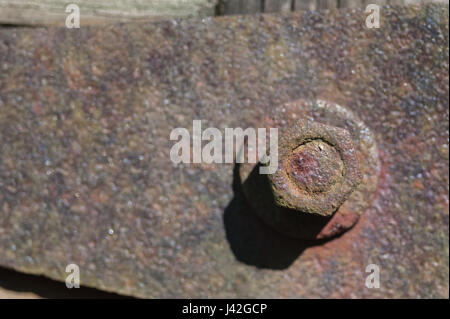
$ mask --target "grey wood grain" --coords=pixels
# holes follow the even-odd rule
[[[264,12],[286,12],[291,11],[292,4],[292,0],[265,0],[264,3]]]

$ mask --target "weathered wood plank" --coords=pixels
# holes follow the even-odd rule
[[[261,0],[223,0],[223,6],[224,10],[223,14],[227,15],[236,14],[248,14],[261,12],[262,4]]]
[[[73,3],[78,5],[80,9],[80,19],[82,24],[100,23],[108,21],[155,20],[172,17],[195,16],[210,16],[215,14],[215,6],[219,0],[110,0],[106,1],[96,0],[42,0],[38,1],[26,0],[0,0],[0,23],[6,23],[26,25],[64,25],[68,13],[64,12],[67,5]]]
[[[409,5],[432,2],[448,3],[448,0],[102,0],[42,0],[38,1],[28,0],[0,0],[0,24],[41,25],[64,25],[67,14],[64,10],[68,4],[75,3],[80,7],[81,15],[81,25],[122,21],[156,20],[176,17],[199,16],[212,16],[216,14],[216,6],[220,2],[220,15],[237,14],[250,14],[262,12],[272,12],[289,11],[293,8],[297,10],[319,10],[339,8],[362,8],[371,3],[382,5]]]
[[[363,7],[363,0],[340,0],[339,5],[340,8],[359,8]]]
[[[337,0],[317,0],[317,9],[322,10],[328,9],[332,9],[337,8]]]
[[[316,10],[317,8],[317,0],[295,0],[295,2],[294,6],[295,10]]]
[[[404,0],[388,0],[388,3],[391,5],[402,5],[404,2]]]
[[[292,4],[292,0],[265,0],[264,5],[264,12],[286,12],[291,11]]]
[[[363,2],[364,6],[366,6],[370,4],[376,4],[382,6],[388,4],[388,0],[364,0]]]

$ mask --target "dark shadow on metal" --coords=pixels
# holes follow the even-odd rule
[[[40,27],[44,27],[44,25],[32,26],[33,25],[22,24],[18,24],[0,23],[0,29],[2,28],[6,29],[13,28],[27,28]]]
[[[288,237],[276,231],[261,220],[252,210],[247,202],[243,192],[239,172],[239,164],[236,164],[234,168],[233,189],[234,193],[234,197],[225,209],[223,217],[226,235],[231,249],[237,260],[246,264],[261,268],[279,270],[288,268],[303,252],[307,248],[323,244],[332,239],[316,240],[304,240]],[[256,165],[254,172],[258,167]]]
[[[25,274],[4,268],[0,268],[0,288],[18,293],[32,293],[44,298],[53,298],[64,299],[68,298],[117,299],[132,298],[130,297],[126,297],[113,293],[104,292],[93,288],[83,287],[81,282],[81,288],[76,288],[68,289],[65,284],[42,276]]]

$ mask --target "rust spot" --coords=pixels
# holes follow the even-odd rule
[[[320,239],[333,237],[349,229],[355,225],[359,219],[360,215],[356,213],[349,213],[345,214],[341,213],[336,213],[315,238]]]
[[[314,140],[300,146],[294,151],[288,163],[287,170],[289,176],[295,183],[298,187],[305,190],[309,193],[317,193],[326,191],[339,180],[343,173],[343,164],[338,152],[334,147],[320,140]]]
[[[360,182],[362,177],[359,167],[359,163],[350,134],[346,130],[332,126],[305,120],[299,120],[286,131],[279,142],[279,163],[278,170],[268,177],[271,184],[276,204],[281,207],[293,209],[303,213],[308,213],[323,216],[331,216],[342,204],[355,189]]]

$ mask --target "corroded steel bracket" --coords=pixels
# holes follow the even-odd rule
[[[74,29],[52,28],[0,28],[0,265],[65,281],[67,264],[79,265],[82,285],[140,297],[292,297],[297,298],[334,297],[448,297],[448,184],[449,180],[448,159],[448,6],[429,5],[421,7],[383,7],[379,29],[365,28],[366,13],[356,9],[329,13],[317,12],[148,23]],[[202,120],[205,126],[224,128],[290,127],[300,119],[346,130],[351,136],[363,179],[338,210],[311,241],[286,236],[262,220],[249,205],[240,180],[240,169],[230,164],[174,164],[170,159],[170,131],[178,127],[191,128],[193,120]],[[379,290],[366,288],[366,267],[371,264],[379,265],[381,281]],[[296,150],[297,159],[315,156],[314,144]],[[335,180],[339,166],[325,170],[332,178],[317,189],[326,190]],[[309,176],[301,176],[294,182],[313,191],[303,180]],[[333,149],[316,142],[334,157]],[[325,101],[328,108],[312,102]]]

